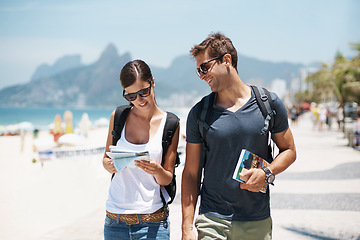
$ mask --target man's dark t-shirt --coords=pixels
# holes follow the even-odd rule
[[[232,112],[220,107],[214,105],[214,109],[210,123],[210,127],[206,136],[208,147],[206,164],[204,170],[203,186],[201,192],[201,196],[200,213],[228,220],[245,221],[254,221],[266,219],[270,216],[269,193],[256,193],[240,189],[240,183],[232,179],[233,172],[235,168],[242,149],[246,149],[265,159],[268,159],[268,136],[260,134],[264,124],[264,118],[257,103],[253,91],[252,96],[246,104],[236,112]],[[203,143],[197,122],[200,108],[198,102],[191,110],[188,115],[186,133],[186,141],[190,143]],[[271,93],[271,95],[276,113],[274,125],[271,131],[277,133],[284,131],[288,128],[287,111],[284,105],[275,93]]]

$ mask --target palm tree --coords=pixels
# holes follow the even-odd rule
[[[329,100],[329,95],[335,96],[339,104],[343,109],[346,102],[355,102],[360,103],[360,43],[354,43],[350,45],[358,53],[352,59],[348,60],[339,52],[336,55],[334,63],[330,66],[324,63],[321,63],[321,68],[313,74],[307,77],[307,81],[312,83],[312,94],[309,94],[315,102],[327,102]],[[345,131],[345,124],[343,124],[343,131]],[[345,112],[343,112],[344,118],[345,120]]]
[[[321,100],[325,101],[329,100],[329,95],[333,94],[339,102],[340,106],[343,107],[346,102],[354,101],[360,103],[360,42],[355,44],[351,44],[353,48],[357,51],[357,55],[353,59],[349,60],[345,58],[339,51],[336,55],[335,60],[331,67],[324,63],[322,63],[322,67],[316,72],[312,75],[308,76],[307,81],[313,83],[313,95],[320,96]]]
[[[307,82],[311,82],[312,84],[312,93],[310,94],[313,100],[313,101],[317,102],[326,101],[327,96],[329,91],[331,92],[333,87],[332,85],[332,81],[333,77],[330,67],[325,63],[319,63],[321,64],[321,68],[316,72],[312,74],[307,77]]]
[[[353,98],[349,100],[359,103],[360,103],[360,43],[354,43],[350,45],[352,46],[352,48],[357,51],[357,55],[350,61],[346,75],[343,77],[345,77],[347,81],[347,85],[344,87],[347,88]]]

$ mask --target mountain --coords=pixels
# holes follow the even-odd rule
[[[289,86],[292,73],[293,74],[298,75],[299,69],[305,67],[304,65],[300,64],[296,64],[284,62],[277,63],[279,62],[262,61],[254,58],[248,57],[239,54],[238,59],[238,70],[240,77],[245,83],[252,84],[256,84],[261,85],[265,87],[269,87],[271,83],[274,79],[279,78],[285,80]]]
[[[122,90],[119,79],[119,73],[122,68],[127,62],[132,60],[130,53],[126,53],[119,55],[117,49],[113,44],[109,44],[104,50],[98,60],[92,64],[88,65],[82,65],[79,56],[66,56],[58,60],[53,66],[48,66],[53,70],[49,71],[37,68],[32,78],[28,83],[12,86],[0,90],[0,105],[5,106],[17,106],[86,107],[106,107],[111,108],[126,103],[122,96]],[[200,80],[195,71],[195,61],[188,55],[183,55],[174,59],[168,68],[162,68],[150,65],[155,81],[156,100],[161,107],[190,106],[206,94],[211,91],[205,82]],[[265,86],[269,86],[272,80],[280,78],[290,82],[290,75],[298,74],[300,68],[305,67],[301,64],[281,63],[275,63],[263,61],[252,58],[239,55],[238,68],[241,79],[246,83],[250,83]]]
[[[94,107],[104,107],[113,106],[122,101],[121,91],[122,92],[119,80],[119,74],[120,70],[131,58],[129,52],[119,56],[114,45],[110,44],[106,48],[97,62],[87,66],[82,66],[63,71],[55,75],[34,80],[24,84],[8,87],[0,91],[0,101],[2,106],[45,106],[58,107],[62,106],[81,107],[91,106]]]
[[[200,80],[195,71],[195,61],[193,61],[189,55],[184,55],[178,57],[173,60],[170,66],[166,69],[161,69],[157,70],[151,66],[153,74],[156,80],[160,83],[160,87],[168,91],[158,91],[160,92],[159,96],[162,97],[167,98],[171,95],[177,93],[186,94],[184,93],[192,94],[203,94],[209,92],[209,88],[205,82]]]
[[[70,56],[65,56],[57,60],[54,64],[54,65],[50,66],[47,64],[43,64],[38,67],[37,68],[31,78],[31,81],[35,81],[37,79],[46,78],[44,77],[49,77],[70,69],[80,67],[82,66],[81,60],[81,56],[79,55],[68,55]]]

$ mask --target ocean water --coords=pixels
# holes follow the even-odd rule
[[[73,116],[73,124],[74,128],[77,128],[83,114],[83,113],[87,113],[90,121],[94,124],[98,119],[105,118],[109,123],[110,115],[114,109],[96,108],[85,108],[81,109],[65,108],[59,108],[41,107],[37,108],[25,107],[0,107],[0,126],[5,126],[18,124],[22,122],[28,122],[32,123],[35,128],[42,130],[47,130],[54,121],[56,114],[59,114],[64,122],[64,112],[68,110],[72,112]],[[162,110],[170,111],[178,115],[181,119],[185,119],[187,115],[188,109],[164,109]]]
[[[83,113],[87,113],[89,117],[89,120],[93,123],[101,118],[105,118],[109,120],[111,114],[114,109],[87,108],[82,109],[62,108],[54,108],[42,107],[38,108],[24,107],[0,107],[0,126],[4,126],[18,124],[22,122],[29,122],[33,124],[35,128],[42,129],[48,129],[50,124],[52,124],[57,113],[61,115],[63,122],[64,120],[64,112],[67,110],[71,111],[73,115],[73,124],[74,128],[78,127],[78,123],[80,122]]]

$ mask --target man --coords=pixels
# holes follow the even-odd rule
[[[264,119],[251,88],[242,82],[237,71],[237,53],[230,39],[219,33],[212,34],[200,44],[193,47],[190,52],[196,61],[198,76],[203,80],[207,82],[212,92],[216,93],[212,116],[206,136],[206,161],[201,192],[201,201],[198,216],[195,223],[199,239],[271,239],[272,231],[272,221],[270,216],[269,197],[269,191],[265,194],[258,191],[276,175],[288,168],[296,159],[296,152],[292,134],[288,124],[286,108],[279,98],[273,92],[271,95],[276,113],[274,124],[271,130],[274,137],[274,141],[279,149],[279,153],[267,169],[252,169],[243,176],[249,178],[244,184],[231,179],[242,148],[246,149],[268,160],[268,136],[259,134],[264,125]],[[198,123],[200,107],[199,102],[191,110],[187,118],[186,142],[186,160],[182,178],[182,239],[196,239],[196,234],[193,228],[193,223],[198,194],[200,162],[201,146],[203,140],[200,133]]]

